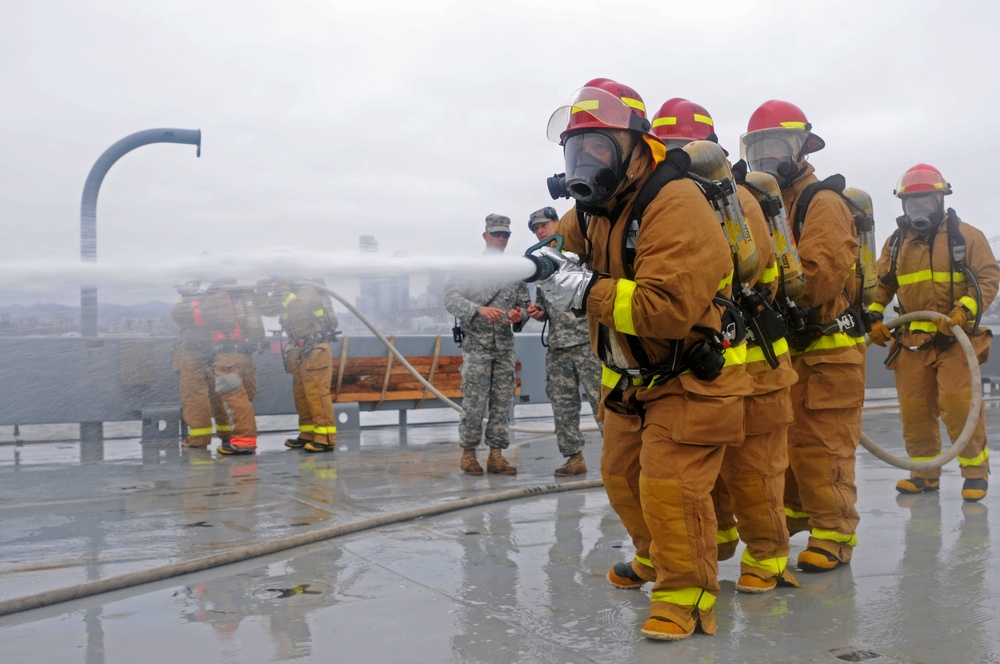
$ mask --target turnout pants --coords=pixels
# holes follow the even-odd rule
[[[637,552],[632,568],[643,578],[653,582],[650,616],[668,619],[692,631],[699,620],[705,633],[715,633],[714,601],[719,592],[715,514],[711,492],[720,471],[727,446],[742,444],[744,435],[744,396],[713,396],[687,392],[688,375],[682,375],[659,387],[631,386],[621,392],[612,391],[606,383],[602,387],[605,436],[601,463],[602,475],[611,504],[631,536]],[[741,365],[723,370],[744,372]]]
[[[940,455],[942,446],[938,416],[944,421],[950,439],[953,443],[959,436],[966,422],[971,405],[970,376],[964,352],[957,342],[945,350],[938,350],[933,344],[922,350],[911,351],[904,348],[889,368],[896,371],[895,380],[900,402],[900,410],[907,453],[913,461],[922,461],[932,459]],[[958,457],[962,477],[969,479],[988,479],[989,465],[985,421],[985,411],[981,411],[972,437]],[[981,364],[987,361],[991,344],[991,334],[987,332],[969,338]],[[911,472],[913,477],[936,478],[940,476],[940,470]]]
[[[286,350],[285,361],[285,369],[292,377],[293,396],[299,423],[299,432],[298,436],[301,440],[330,445],[336,445],[336,423],[331,394],[331,386],[333,371],[333,363],[329,342],[304,346],[292,345]]]
[[[214,371],[217,386],[221,384],[234,385],[238,382],[238,387],[219,392],[229,414],[232,423],[231,446],[236,447],[256,447],[257,432],[252,401],[256,391],[255,373],[252,356],[246,353],[227,352],[215,354]],[[227,378],[234,376],[238,379]]]
[[[213,433],[213,417],[215,421],[215,431],[223,440],[228,439],[231,431],[230,422],[221,398],[215,391],[212,364],[210,357],[201,352],[193,351],[178,347],[174,351],[172,360],[173,370],[178,376],[183,419],[188,428],[188,445],[194,447],[209,446]]]
[[[863,342],[851,346],[807,352],[793,356],[793,367],[798,374],[798,381],[791,387],[792,405],[795,420],[789,430],[789,467],[786,477],[784,504],[789,533],[810,530],[808,546],[831,553],[843,562],[849,562],[857,539],[855,533],[860,518],[855,508],[857,498],[855,475],[856,448],[860,440],[865,383],[865,346]]]

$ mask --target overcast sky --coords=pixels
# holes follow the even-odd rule
[[[490,211],[509,215],[515,232],[508,252],[522,252],[533,240],[525,226],[529,212],[550,203],[544,179],[563,168],[561,149],[544,138],[548,115],[591,77],[611,77],[640,91],[651,116],[668,97],[681,96],[705,105],[713,115],[722,144],[734,153],[752,110],[769,98],[785,99],[801,106],[828,148],[810,157],[821,177],[838,172],[873,196],[880,245],[901,211],[891,192],[901,172],[921,160],[937,166],[956,190],[946,202],[990,237],[1000,235],[994,158],[1000,147],[995,2],[677,2],[673,0],[610,2],[528,0],[523,2],[175,0],[2,0],[0,12],[0,261],[21,257],[78,262],[80,197],[87,172],[104,149],[131,132],[160,127],[202,129],[202,158],[192,146],[162,144],[140,148],[120,160],[104,181],[97,210],[98,259],[177,256],[275,246],[354,251],[360,234],[375,235],[383,252],[442,255],[482,251],[482,220]],[[570,207],[564,199],[553,204],[561,213]]]

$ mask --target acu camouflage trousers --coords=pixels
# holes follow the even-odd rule
[[[582,385],[596,418],[600,400],[601,364],[588,342],[580,345],[562,348],[549,348],[546,357],[546,394],[552,405],[556,434],[560,453],[567,458],[583,450],[585,438],[580,430],[581,401],[579,392]]]
[[[509,445],[509,418],[515,392],[515,354],[513,349],[496,350],[468,347],[463,349],[462,377],[461,386],[464,412],[459,423],[460,443],[463,449],[473,449],[478,446],[483,434],[482,421],[488,405],[488,419],[485,435],[486,444],[492,448],[506,449]]]

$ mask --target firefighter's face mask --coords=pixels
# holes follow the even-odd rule
[[[741,156],[748,164],[751,170],[771,174],[781,186],[787,186],[797,171],[803,145],[807,134],[800,130],[775,129],[751,132],[743,136],[741,142]]]
[[[610,132],[602,130],[592,130],[579,133],[565,138],[564,153],[566,172],[566,186],[571,196],[581,203],[592,204],[604,202],[614,194],[624,173],[623,162],[623,150],[621,144]]]
[[[943,219],[943,204],[942,197],[934,192],[925,195],[909,196],[903,199],[903,220],[915,233],[923,235],[938,227]]]

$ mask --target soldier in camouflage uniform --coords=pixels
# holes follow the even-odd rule
[[[513,475],[518,471],[501,454],[509,445],[509,417],[515,391],[515,359],[513,331],[519,330],[525,319],[522,307],[526,309],[531,301],[524,282],[504,283],[453,278],[448,282],[445,292],[445,308],[458,319],[464,333],[462,375],[463,414],[459,426],[460,440],[463,451],[460,468],[469,475],[483,475],[483,470],[476,458],[476,450],[482,437],[482,420],[488,401],[489,409],[485,438],[490,450],[487,466],[488,472]],[[504,252],[510,236],[510,219],[501,215],[491,214],[486,217],[486,229],[483,235],[488,252]]]
[[[557,310],[546,305],[543,294],[539,289],[536,300],[528,309],[528,315],[537,320],[547,321],[550,327],[546,360],[546,393],[552,406],[559,451],[567,459],[563,466],[555,470],[555,476],[563,477],[587,473],[587,468],[583,455],[584,437],[580,429],[580,385],[584,387],[585,393],[596,417],[598,410],[600,391],[601,365],[590,344],[587,320],[570,312]],[[529,228],[539,240],[545,240],[553,234],[559,217],[551,206],[532,212],[528,222]]]

